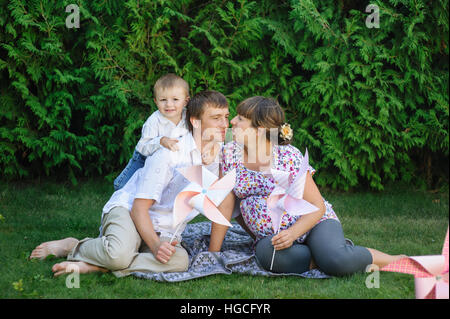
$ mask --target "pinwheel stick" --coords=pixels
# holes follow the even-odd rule
[[[276,251],[274,246],[274,248],[271,262],[270,271],[272,271],[274,260],[275,253]],[[281,227],[281,222],[282,218],[281,217],[279,222],[278,229],[278,230],[276,234],[275,234],[276,236],[279,232]]]
[[[171,244],[173,241],[180,228],[183,223],[179,223],[179,224],[176,229],[173,235],[172,234],[172,238],[171,238],[169,243]]]

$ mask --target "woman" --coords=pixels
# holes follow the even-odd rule
[[[304,157],[298,149],[289,144],[292,134],[285,122],[284,113],[281,107],[274,99],[255,96],[240,103],[237,108],[237,116],[231,120],[234,141],[226,144],[223,150],[223,174],[236,168],[237,177],[234,193],[237,199],[241,199],[240,208],[244,226],[256,240],[255,251],[256,258],[262,267],[269,271],[274,248],[276,251],[272,271],[283,273],[301,273],[317,267],[331,276],[342,276],[365,270],[368,265],[374,264],[381,268],[403,256],[392,256],[373,249],[353,245],[346,240],[339,220],[329,203],[323,199],[312,177],[314,169],[310,166],[306,179],[303,199],[319,208],[315,212],[298,217],[284,213],[279,233],[274,235],[271,218],[267,205],[267,199],[276,185],[269,173],[271,168],[290,172],[295,178]]]

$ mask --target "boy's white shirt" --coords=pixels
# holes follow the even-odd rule
[[[176,170],[176,168],[193,166],[202,164],[201,153],[198,149],[190,132],[180,138],[179,143],[180,149],[175,152],[162,148],[151,156],[147,157],[144,167],[137,170],[124,187],[114,193],[104,207],[102,216],[107,213],[113,208],[118,206],[123,207],[130,211],[135,198],[150,199],[156,200],[149,212],[155,231],[161,233],[161,236],[171,237],[175,232],[177,228],[173,228],[173,209],[175,197],[189,184],[188,180]],[[177,232],[177,241],[181,241],[181,234],[189,221],[193,219],[199,212],[194,209],[188,216]],[[206,167],[217,176],[219,176],[219,165],[220,151],[215,161]]]
[[[156,111],[147,119],[142,128],[141,137],[136,146],[136,151],[137,151],[144,156],[150,156],[161,147],[160,143],[160,139],[165,136],[166,137],[177,139],[189,133],[186,122],[186,109],[183,109],[182,116],[180,121],[177,126],[171,121],[162,115],[159,110]]]

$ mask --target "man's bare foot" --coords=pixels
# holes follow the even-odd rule
[[[82,274],[101,271],[102,272],[108,272],[108,270],[104,268],[103,268],[90,264],[83,262],[68,261],[56,264],[52,267],[52,269],[55,277],[66,274],[68,274],[75,271],[76,272],[80,274]]]
[[[29,258],[31,259],[35,258],[40,259],[45,259],[48,255],[53,255],[57,257],[66,257],[70,252],[74,248],[78,242],[78,240],[74,238],[69,237],[61,240],[51,241],[43,243],[36,247],[32,252]]]

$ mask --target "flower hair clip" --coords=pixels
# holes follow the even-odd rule
[[[293,136],[293,131],[289,124],[287,123],[285,123],[281,126],[280,131],[280,136],[285,140],[291,140]]]

